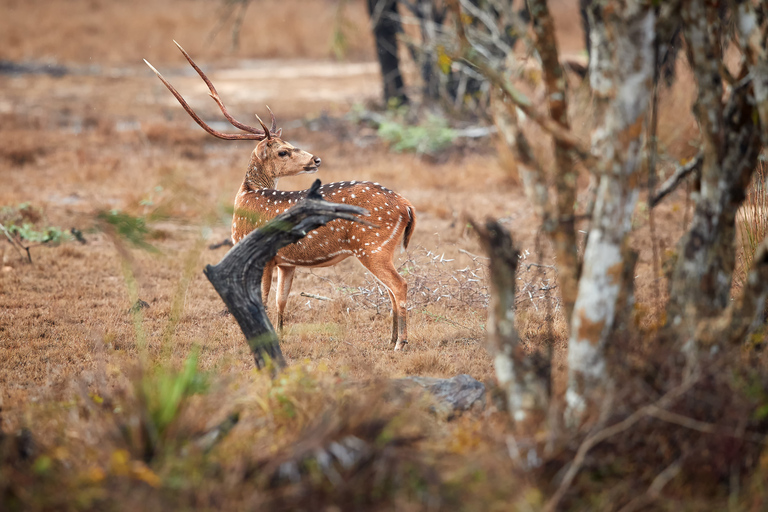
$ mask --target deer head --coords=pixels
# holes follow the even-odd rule
[[[182,47],[174,41],[181,52],[209,88],[209,95],[215,101],[226,118],[232,125],[247,133],[230,134],[220,132],[212,128],[199,117],[178,92],[149,62],[145,61],[193,119],[205,130],[218,138],[229,140],[255,140],[259,141],[252,154],[245,181],[261,187],[274,187],[277,180],[282,177],[317,172],[321,159],[286,142],[281,139],[282,129],[277,129],[275,116],[267,106],[271,117],[271,127],[267,128],[263,121],[256,115],[261,128],[250,126],[238,121],[231,116],[220,98],[213,84]]]
[[[272,136],[259,142],[252,153],[245,181],[264,186],[273,186],[279,178],[306,173],[315,173],[321,163],[321,159],[288,143],[277,137]]]

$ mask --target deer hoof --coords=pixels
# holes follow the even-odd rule
[[[395,348],[394,350],[397,351],[404,350],[405,346],[409,343],[407,341],[403,340],[404,341],[399,341],[396,343]]]

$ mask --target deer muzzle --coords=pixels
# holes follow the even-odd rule
[[[312,159],[309,164],[305,165],[304,168],[304,172],[307,173],[313,173],[317,172],[319,167],[321,163],[321,158],[312,156]]]

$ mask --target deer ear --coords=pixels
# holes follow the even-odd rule
[[[275,137],[281,138],[282,132],[282,128],[279,128],[276,132],[272,132],[272,135],[277,136]]]
[[[257,146],[256,150],[256,154],[257,158],[261,161],[265,160],[267,156],[267,149],[268,145],[267,140],[263,141]]]

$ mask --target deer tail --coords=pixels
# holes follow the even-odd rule
[[[402,244],[404,250],[407,249],[409,243],[412,235],[415,228],[416,222],[415,212],[413,208],[409,205],[406,209],[409,216],[409,220],[405,228]]]

